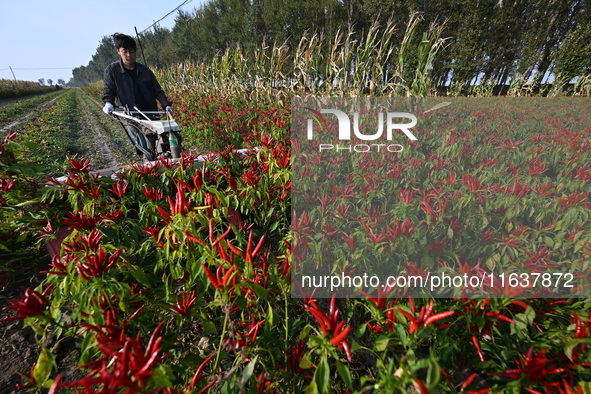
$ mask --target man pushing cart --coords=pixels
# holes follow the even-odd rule
[[[124,34],[116,33],[113,37],[114,44],[121,59],[108,65],[104,73],[103,100],[104,104],[103,111],[107,114],[113,114],[122,125],[131,141],[134,145],[139,156],[151,161],[163,156],[175,158],[180,157],[180,129],[172,117],[173,113],[172,104],[168,99],[152,71],[146,66],[136,61],[136,42],[132,37]],[[157,100],[161,104],[165,111],[158,111]],[[124,111],[116,111],[115,100]],[[166,120],[160,119],[166,113]]]

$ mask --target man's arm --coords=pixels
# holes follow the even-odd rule
[[[115,97],[117,96],[117,92],[115,83],[114,78],[112,74],[112,66],[110,65],[105,68],[103,80],[104,82],[102,93],[102,98],[103,102],[113,104],[115,101]]]

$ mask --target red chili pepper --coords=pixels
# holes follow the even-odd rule
[[[528,308],[528,306],[525,302],[518,300],[512,300],[511,302],[516,305],[517,305],[521,306],[524,310]]]
[[[337,318],[336,314],[338,311],[336,308],[336,297],[333,296],[331,299],[329,306],[329,315],[328,313],[329,319],[329,323],[332,325],[336,324],[336,318]]]
[[[189,230],[184,230],[184,235],[189,239],[194,242],[198,243],[199,244],[204,244],[204,242],[199,238],[192,235],[187,231]]]
[[[478,375],[477,373],[474,373],[471,375],[462,383],[461,388],[462,391],[466,389]]]
[[[115,195],[116,197],[120,198],[125,194],[129,184],[128,182],[122,183],[121,181],[117,181],[117,182],[112,188],[107,190],[109,191]]]
[[[168,197],[167,195],[167,200],[169,204],[170,210],[172,215],[176,215],[178,213],[176,209],[176,204],[169,195]]]
[[[494,317],[508,322],[512,324],[516,323],[510,318],[497,312],[486,312],[485,315],[490,317]]]
[[[409,333],[411,334],[415,332],[418,328],[419,327],[415,318],[411,313],[405,311],[399,307],[398,306],[398,311],[402,314],[408,319],[410,323],[409,328]]]
[[[129,318],[129,320],[131,320],[137,316],[146,306],[146,304],[142,304]]]
[[[200,364],[195,373],[192,380],[190,385],[188,387],[188,391],[190,391],[195,385],[197,383],[201,380],[205,378],[207,375],[202,375],[201,373],[206,364],[213,358],[215,354],[213,354],[208,357]],[[215,383],[215,380],[214,382],[211,383]]]
[[[231,226],[228,226],[228,229],[219,237],[214,241],[213,241],[212,245],[216,245],[217,244],[229,234],[231,230]]]
[[[195,190],[199,189],[202,185],[202,178],[201,174],[198,169],[195,171],[195,175],[193,178],[193,183]]]
[[[323,313],[317,309],[306,305],[305,308],[315,317],[318,322],[323,333],[326,335],[329,333],[329,324],[328,317]]]
[[[237,274],[237,267],[233,265],[224,273],[223,279],[222,283],[224,287],[230,284],[230,280]],[[219,270],[223,270],[222,266],[221,266],[217,269]]]
[[[197,299],[195,294],[195,290],[193,290],[188,294],[183,291],[181,295],[183,296],[181,301],[177,295],[176,300],[176,305],[171,305],[171,309],[175,310],[178,313],[183,316],[188,316],[190,307],[195,303]]]
[[[210,242],[213,242],[214,240],[214,219],[212,216],[209,221],[209,238]]]
[[[216,278],[212,273],[207,267],[206,265],[202,263],[202,264],[204,271],[210,282],[214,287],[215,289],[220,290],[223,288]]]
[[[228,261],[229,263],[233,265],[234,264],[233,259],[233,254],[231,258],[228,255],[225,249],[222,245],[222,244],[219,243],[215,245],[215,246],[221,259]]]
[[[431,299],[428,307],[425,312],[424,319],[425,317],[425,319],[429,317],[433,311],[434,307],[434,303],[433,299]]]
[[[151,187],[149,188],[144,184],[142,188],[142,192],[146,197],[147,198],[152,201],[158,201],[162,199],[163,197],[162,191],[159,189]]]
[[[157,205],[157,209],[164,220],[164,222],[168,224],[168,223],[172,222],[172,219],[169,213],[161,207]]]
[[[58,390],[60,386],[61,380],[63,375],[60,373],[55,379],[53,383],[48,392],[48,394],[58,394],[59,392]]]
[[[238,249],[228,240],[226,240],[226,242],[230,249],[234,254],[238,255],[243,258],[244,258],[244,253]]]
[[[394,331],[394,326],[393,326],[397,321],[397,319],[393,308],[391,308],[386,311],[387,325],[389,333]]]
[[[416,378],[415,381],[419,388],[421,394],[429,394],[429,392],[428,390],[422,381],[418,378]]]
[[[485,360],[483,354],[481,350],[479,342],[477,337],[476,336],[472,336],[472,341],[476,349],[480,359],[483,363]]]
[[[342,347],[345,351],[348,360],[351,360],[350,348],[345,339],[350,330],[350,325],[346,325],[345,320],[337,323],[339,311],[336,307],[336,297],[333,296],[330,303],[328,316],[323,312],[321,311],[316,303],[312,301],[307,305],[304,306],[317,320],[324,335],[328,336],[332,333],[332,337],[329,342],[338,349]]]
[[[7,301],[11,304],[3,309],[11,309],[17,312],[17,316],[0,320],[0,322],[25,319],[25,318],[30,317],[43,315],[47,301],[46,294],[52,289],[49,286],[42,294],[30,288],[26,288],[24,295],[21,295],[22,300],[16,300],[14,299]]]
[[[581,320],[579,316],[574,312],[572,312],[572,314],[575,320],[575,331],[574,333],[576,338],[578,338],[580,337],[581,329]]]
[[[350,331],[350,325],[348,325],[343,329],[335,336],[330,340],[331,345],[336,346],[340,344]],[[346,322],[342,321],[341,322],[341,327]],[[337,331],[339,330],[334,330]]]
[[[249,235],[246,251],[245,256],[246,261],[250,263],[254,262],[253,261],[253,257],[257,255],[258,252],[262,246],[265,236],[265,235],[262,236],[257,244],[253,250],[253,231],[251,228]]]
[[[436,321],[450,316],[456,313],[454,312],[456,311],[448,311],[440,313],[439,313],[435,315],[431,316],[425,320],[424,325],[425,326],[427,326],[432,323]]]
[[[192,191],[192,187],[187,183],[183,181],[182,180],[177,178],[178,179],[175,179],[176,182],[184,187],[188,192]]]

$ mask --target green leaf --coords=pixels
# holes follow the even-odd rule
[[[299,367],[302,369],[307,369],[313,366],[313,364],[311,358],[313,350],[308,351],[310,352],[306,352],[302,358],[299,363]]]
[[[353,383],[349,368],[342,363],[338,361],[336,363],[337,370],[339,374],[349,389],[353,390]]]
[[[266,324],[269,330],[273,329],[277,323],[277,319],[276,314],[271,305],[271,303],[268,303],[268,305],[266,317]]]
[[[564,351],[565,355],[572,361],[572,353],[575,347],[581,344],[591,344],[591,338],[580,338],[576,339],[573,339],[567,342],[565,346]]]
[[[144,286],[150,288],[154,287],[156,281],[154,276],[147,273],[143,271],[138,267],[132,264],[127,264],[126,266],[129,270],[131,274],[134,278],[139,283]]]
[[[328,393],[330,369],[328,363],[326,353],[322,357],[320,362],[315,372],[314,377],[314,382],[316,383],[316,387],[319,393]]]
[[[5,243],[0,242],[0,250],[7,252],[8,252],[12,251],[5,245],[3,244]]]
[[[395,324],[394,328],[396,332],[397,333],[403,347],[406,347],[408,341],[407,337],[408,333],[406,329],[400,324]]]
[[[574,388],[581,388],[583,393],[591,393],[591,382],[587,381],[588,382],[579,382],[579,384]]]
[[[554,241],[548,236],[544,236],[544,240],[545,244],[552,248],[554,247]]]
[[[498,263],[501,261],[501,255],[498,253],[497,253],[488,258],[485,264],[487,268],[491,271],[493,271]]]
[[[121,311],[125,312],[129,311],[130,305],[130,303],[129,292],[125,291],[119,291],[120,294],[119,307]]]
[[[242,387],[245,387],[246,383],[251,377],[254,371],[255,366],[258,359],[258,355],[257,355],[249,362],[243,371],[242,375],[241,382]]]
[[[373,347],[374,351],[378,352],[382,352],[386,350],[388,348],[389,338],[388,336],[382,335],[375,340]]]
[[[319,392],[315,381],[313,379],[311,382],[306,388],[304,392],[306,394],[318,394]]]
[[[267,212],[266,216],[267,220],[268,218],[272,218],[270,217],[272,216],[274,212],[274,208],[273,207]]]
[[[533,308],[528,306],[528,308],[522,313],[517,314],[513,316],[513,321],[514,319],[515,324],[511,325],[511,333],[514,334],[526,331],[528,326],[529,326],[533,323],[535,316],[535,312]]]
[[[448,106],[452,103],[448,101],[444,101],[444,102],[439,103],[429,109],[425,111],[423,112],[426,113]]]
[[[279,222],[277,221],[273,223],[272,224],[269,229],[269,232],[274,232],[277,228],[279,226]]]
[[[299,337],[301,339],[306,339],[309,335],[310,332],[312,328],[308,323],[301,331]]]
[[[427,372],[427,384],[431,392],[438,387],[441,376],[441,372],[437,361],[434,355],[430,355],[429,360],[429,364]]]
[[[174,374],[171,367],[166,364],[159,364],[154,368],[152,370],[153,374],[152,375],[152,380],[156,387],[172,387],[174,379]]]
[[[215,324],[212,321],[208,320],[204,320],[201,324],[204,329],[210,333],[215,334],[217,334],[217,328]]]
[[[54,355],[46,348],[42,348],[41,352],[38,359],[33,371],[33,377],[37,383],[41,384],[45,382],[49,377],[51,373],[54,366],[56,365]]]
[[[268,300],[268,295],[267,290],[258,284],[253,282],[249,282],[247,283],[241,284],[240,286],[245,288],[249,288],[253,290],[259,299],[266,301]]]

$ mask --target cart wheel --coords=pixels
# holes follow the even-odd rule
[[[143,156],[146,160],[151,161],[153,160],[152,147],[150,143],[138,127],[134,125],[128,125],[126,130],[130,138],[134,145],[139,156]]]
[[[149,152],[152,150],[151,146],[149,142],[146,138],[143,133],[140,132],[136,134],[137,138],[137,145],[142,147],[144,149],[141,149],[142,153],[144,157],[147,161],[152,161],[153,159],[153,155]]]

